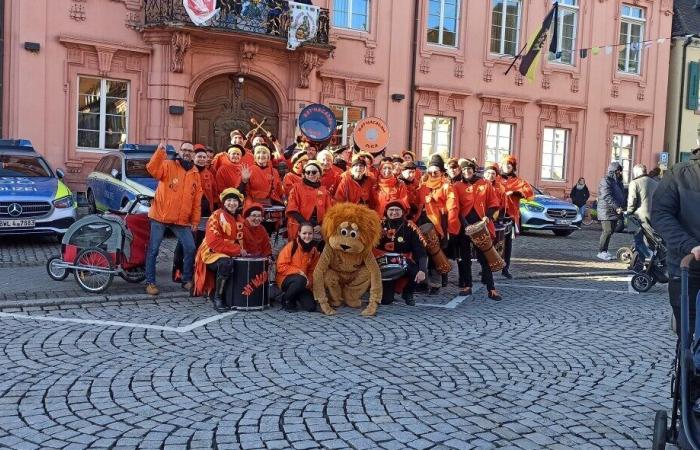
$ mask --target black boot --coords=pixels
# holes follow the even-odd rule
[[[507,267],[502,270],[502,276],[508,279],[512,279],[513,278],[512,273],[511,275]]]
[[[406,305],[411,306],[415,306],[415,301],[413,292],[403,292],[402,297],[405,301]]]
[[[223,296],[225,284],[228,278],[221,277],[217,277],[216,282],[214,294],[212,297],[214,305],[214,309],[218,312],[222,313],[229,309],[225,303]]]

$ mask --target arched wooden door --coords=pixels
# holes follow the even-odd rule
[[[212,147],[219,152],[226,149],[230,141],[230,132],[236,128],[246,133],[252,128],[250,121],[251,116],[259,121],[267,118],[263,127],[278,137],[279,115],[279,108],[275,96],[265,84],[252,78],[246,78],[238,94],[235,87],[238,76],[234,74],[226,74],[214,77],[203,83],[198,90],[195,98],[194,117],[194,143],[200,143]]]

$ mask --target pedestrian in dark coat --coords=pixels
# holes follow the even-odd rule
[[[585,211],[585,207],[590,196],[589,190],[583,177],[580,177],[576,185],[571,189],[570,196],[572,203],[578,207],[581,215],[583,218]]]
[[[693,152],[689,161],[674,165],[662,178],[653,196],[652,204],[651,221],[654,228],[663,238],[667,248],[667,258],[669,277],[669,297],[676,323],[680,323],[680,260],[686,255],[692,252],[695,256],[695,264],[691,264],[689,281],[690,309],[690,325],[694,327],[696,306],[694,301],[700,289],[700,222],[700,185],[700,147]],[[681,329],[677,326],[677,333]]]
[[[598,191],[598,201],[597,208],[598,218],[602,226],[602,231],[599,243],[599,249],[598,258],[604,260],[609,260],[613,259],[608,250],[609,243],[612,236],[617,227],[618,220],[622,220],[622,214],[626,205],[626,198],[624,194],[624,187],[622,181],[622,167],[619,162],[613,161],[609,166],[607,175],[602,178],[599,184]]]

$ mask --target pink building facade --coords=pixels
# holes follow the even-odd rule
[[[287,144],[294,138],[300,109],[317,101],[333,107],[341,124],[335,144],[348,143],[354,122],[363,116],[377,116],[387,121],[391,134],[389,155],[410,148],[424,159],[434,152],[456,157],[474,157],[483,164],[513,153],[519,160],[519,174],[556,195],[563,195],[583,175],[593,190],[612,159],[621,160],[627,169],[639,161],[654,167],[663,148],[669,53],[669,41],[672,15],[672,0],[560,0],[560,54],[542,57],[533,82],[523,77],[514,69],[504,75],[514,56],[540,26],[553,2],[546,0],[312,0],[322,8],[316,41],[292,51],[286,49],[286,29],[268,18],[274,16],[265,0],[231,0],[222,3],[235,10],[223,12],[214,27],[196,27],[187,18],[180,0],[4,0],[3,137],[30,138],[55,167],[67,168],[69,183],[78,191],[102,154],[124,142],[153,144],[164,138],[174,145],[188,139],[222,149],[232,128],[249,129],[249,117],[266,118],[265,126]],[[257,9],[267,15],[268,21],[245,21]]]

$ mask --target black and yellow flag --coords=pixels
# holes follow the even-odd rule
[[[541,27],[535,35],[531,37],[527,51],[522,57],[519,67],[519,72],[530,80],[534,80],[535,72],[539,64],[539,60],[538,56],[540,51],[544,46],[547,40],[547,36],[554,21],[554,28],[550,42],[549,51],[553,53],[557,53],[558,33],[558,3],[554,3],[552,8],[544,19]]]

